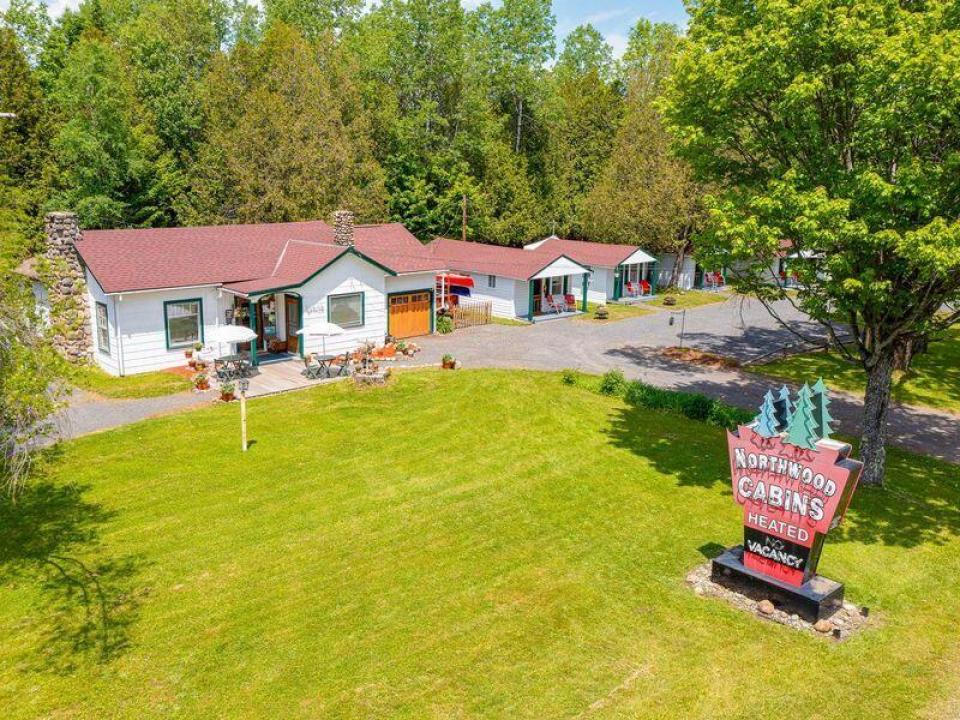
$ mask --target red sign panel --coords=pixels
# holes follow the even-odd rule
[[[815,449],[807,449],[784,442],[784,436],[763,437],[748,426],[740,426],[736,432],[727,432],[734,500],[744,508],[744,564],[751,569],[792,585],[800,586],[815,574],[824,536],[842,520],[851,499],[863,464],[849,458],[850,446],[833,440],[819,440]]]

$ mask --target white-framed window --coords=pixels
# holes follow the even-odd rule
[[[487,286],[490,288],[496,288],[497,282],[497,277],[494,275],[487,275]]]
[[[555,295],[562,294],[563,290],[563,278],[560,276],[544,279],[544,293],[546,294]]]
[[[363,292],[333,295],[328,296],[328,321],[343,328],[362,327],[365,323],[365,297]]]
[[[108,311],[107,307],[104,303],[96,302],[95,313],[97,349],[106,355],[110,355],[110,339],[108,319]]]
[[[203,319],[202,300],[198,298],[164,302],[164,316],[166,339],[168,349],[190,346],[197,342],[203,342]]]

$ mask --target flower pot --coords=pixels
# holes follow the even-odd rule
[[[456,364],[456,360],[451,360],[449,361],[443,361],[442,364],[443,369],[455,369]]]
[[[232,393],[221,393],[221,400],[224,402],[230,402],[234,400],[236,396]]]
[[[203,382],[199,382],[195,384],[195,388],[200,391],[204,391],[209,390],[210,386],[209,387],[209,382],[205,381]]]

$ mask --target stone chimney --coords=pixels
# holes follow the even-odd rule
[[[90,360],[92,352],[92,332],[85,274],[75,245],[83,240],[76,214],[69,212],[50,212],[46,217],[45,282],[50,301],[51,323],[51,339],[55,349],[71,362],[80,363]]]
[[[334,240],[335,244],[343,246],[354,246],[354,213],[348,210],[339,210],[333,213],[334,225]]]

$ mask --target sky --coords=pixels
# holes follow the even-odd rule
[[[557,36],[561,39],[578,25],[591,23],[603,34],[618,56],[624,51],[630,29],[640,17],[644,17],[655,22],[671,22],[682,27],[686,22],[686,14],[681,0],[597,0],[591,3],[575,0],[554,0],[553,8],[557,21]],[[56,17],[67,7],[76,7],[80,0],[45,0],[51,16]],[[475,7],[482,0],[462,0],[464,7]],[[7,6],[8,0],[0,0],[0,10]]]

